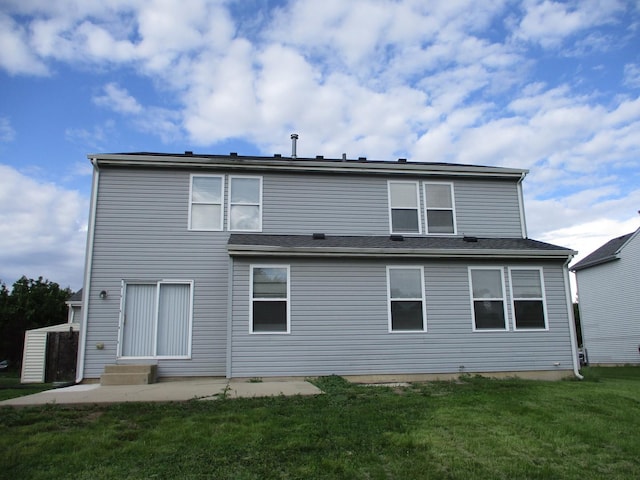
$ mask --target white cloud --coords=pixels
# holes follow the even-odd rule
[[[43,75],[54,62],[116,70],[122,66],[152,80],[154,85],[176,108],[148,104],[117,82],[108,83],[92,101],[120,115],[128,128],[152,134],[168,143],[186,138],[197,145],[208,147],[229,139],[241,138],[268,154],[290,152],[289,132],[299,132],[298,155],[338,157],[345,151],[349,157],[390,158],[407,155],[411,160],[514,166],[533,170],[525,183],[531,233],[537,235],[556,234],[563,245],[561,229],[584,225],[626,226],[628,212],[637,210],[637,190],[633,190],[633,172],[640,172],[640,99],[587,87],[577,88],[577,76],[556,77],[556,70],[544,71],[536,57],[542,45],[549,61],[567,60],[566,56],[606,50],[614,44],[613,34],[624,44],[633,33],[615,34],[630,7],[621,1],[595,0],[557,2],[549,0],[494,1],[409,0],[389,2],[370,0],[298,0],[269,10],[270,2],[250,2],[258,11],[248,11],[242,2],[153,0],[89,2],[78,0],[5,0],[5,11],[21,16],[21,24],[0,13],[0,40],[13,49],[0,49],[0,67],[12,74]],[[67,140],[107,151],[117,132],[113,123],[66,130]],[[633,59],[624,66],[624,84],[631,89],[640,86],[638,64]]]
[[[4,117],[0,117],[0,142],[10,142],[14,140],[16,133],[11,124],[10,120]]]
[[[635,88],[640,88],[640,65],[635,63],[629,63],[624,66],[624,84],[630,87]]]
[[[592,27],[616,22],[616,16],[624,12],[625,6],[623,2],[614,0],[586,0],[563,2],[558,2],[547,0],[529,0],[524,3],[524,15],[513,35],[518,39],[538,43],[542,46],[548,48],[560,46],[566,38]]]
[[[26,29],[18,24],[10,17],[4,14],[0,13],[0,68],[3,68],[11,74],[48,75],[48,67],[33,53],[28,44],[28,34]]]
[[[73,290],[79,288],[82,283],[86,230],[86,216],[88,212],[88,201],[77,192],[68,190],[54,184],[41,182],[25,175],[8,166],[0,164],[0,279],[9,285],[23,275],[32,278],[43,276],[64,286],[71,286]]]
[[[110,83],[104,86],[104,95],[94,96],[93,101],[97,105],[111,109],[119,113],[128,114],[136,114],[142,112],[142,107],[133,96],[130,95],[126,89],[120,87],[114,83]]]

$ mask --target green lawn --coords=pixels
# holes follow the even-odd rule
[[[629,367],[616,369],[586,369],[586,381],[541,382],[518,380],[493,380],[469,377],[457,382],[435,382],[400,388],[354,386],[337,377],[320,378],[316,382],[327,394],[308,398],[224,399],[215,401],[166,404],[128,404],[74,408],[51,406],[0,410],[0,478],[24,479],[55,478],[96,479],[265,479],[269,478],[386,479],[640,479],[640,368]]]
[[[8,399],[36,393],[53,388],[51,384],[21,384],[19,374],[14,372],[7,373],[0,373],[0,401]]]

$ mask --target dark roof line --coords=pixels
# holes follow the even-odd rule
[[[390,164],[403,163],[411,163],[420,165],[441,166],[476,167],[483,168],[502,168],[485,165],[479,165],[444,162],[423,162],[407,160],[406,158],[398,158],[398,160],[382,160],[368,159],[367,157],[349,158],[328,158],[321,155],[313,157],[297,157],[293,158],[276,154],[272,156],[248,155],[239,155],[233,151],[229,154],[201,154],[188,151],[182,153],[144,152],[129,152],[105,153],[100,155],[119,155],[142,156],[199,158],[216,159],[225,159],[232,158],[236,159],[290,161],[300,162],[311,161],[322,161],[340,163],[345,162]]]
[[[396,235],[384,236],[366,236],[296,235],[231,234],[228,243],[229,253],[244,254],[255,252],[288,253],[286,252],[348,254],[408,254],[437,256],[441,253],[442,257],[461,255],[467,256],[488,254],[525,257],[529,255],[537,257],[548,256],[566,258],[576,253],[570,249],[530,239],[514,238],[438,237],[413,237]]]
[[[583,269],[617,260],[619,258],[617,255],[619,251],[629,239],[633,236],[635,232],[631,232],[631,233],[620,236],[609,241],[597,249],[579,262],[572,266],[570,270],[575,272]]]
[[[218,168],[222,167],[232,169],[275,169],[291,171],[329,172],[368,174],[391,174],[408,175],[425,172],[437,175],[460,175],[504,177],[520,179],[529,172],[525,169],[438,162],[422,162],[414,161],[408,162],[403,158],[394,161],[386,160],[369,160],[364,157],[353,159],[340,158],[332,159],[319,156],[312,158],[295,158],[278,155],[268,157],[264,156],[241,156],[234,152],[227,155],[211,154],[196,154],[189,152],[176,154],[151,152],[133,152],[131,153],[107,153],[89,154],[88,158],[97,166],[164,167],[187,168]]]

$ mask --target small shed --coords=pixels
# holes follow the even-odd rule
[[[82,303],[82,289],[73,295],[66,303],[68,307],[68,322],[26,331],[24,344],[21,375],[21,383],[42,383],[48,381],[61,381],[67,377],[74,378],[68,372],[71,368],[75,373],[75,367],[77,352],[77,344],[80,321],[80,315]]]

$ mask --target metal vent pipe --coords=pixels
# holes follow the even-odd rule
[[[298,134],[293,133],[292,135],[291,133],[292,147],[292,151],[291,158],[295,159],[296,157],[297,159],[297,141],[299,137]]]

